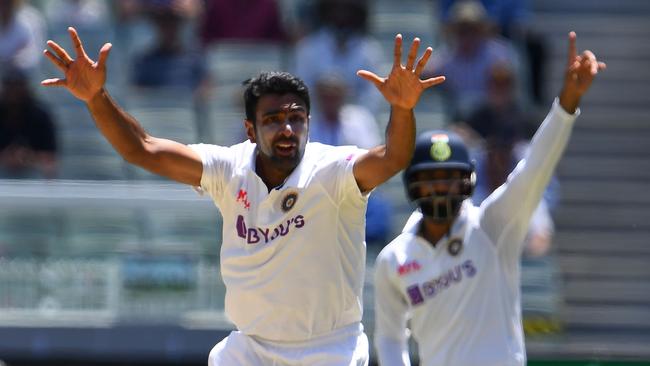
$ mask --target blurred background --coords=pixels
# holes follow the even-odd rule
[[[560,89],[567,53],[567,32],[576,30],[579,50],[590,48],[608,65],[581,104],[583,111],[557,172],[531,222],[522,264],[523,315],[530,365],[605,365],[650,364],[650,74],[650,3],[646,0],[493,0],[471,1],[447,0],[0,0],[0,355],[0,365],[205,365],[209,350],[233,328],[223,313],[224,288],[219,271],[221,216],[212,201],[183,186],[148,173],[123,161],[100,135],[84,105],[62,90],[40,88],[41,79],[61,76],[40,53],[50,38],[72,51],[66,27],[75,25],[91,58],[106,41],[114,44],[108,62],[108,92],[153,135],[188,143],[234,144],[244,140],[242,81],[263,70],[287,70],[306,80],[312,97],[311,141],[369,147],[381,142],[390,109],[372,85],[354,75],[359,68],[386,74],[391,67],[394,35],[400,32],[407,43],[416,35],[435,50],[425,75],[446,74],[448,82],[424,95],[416,110],[418,129],[447,128],[459,132],[470,145],[478,165],[477,204],[504,181]],[[367,216],[368,272],[366,278],[364,323],[371,338],[373,326],[373,263],[378,251],[400,231],[410,211],[399,175],[372,193]]]

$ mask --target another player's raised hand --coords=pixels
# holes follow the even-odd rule
[[[109,52],[112,46],[110,43],[104,44],[99,53],[99,57],[97,62],[90,59],[84,50],[80,39],[75,29],[71,27],[68,30],[75,48],[76,58],[72,59],[65,49],[56,43],[50,40],[47,43],[52,50],[44,50],[45,56],[64,73],[65,78],[55,78],[43,80],[41,84],[45,86],[61,86],[65,87],[76,97],[86,102],[90,101],[93,97],[99,93],[103,87],[106,80],[106,63]]]
[[[563,87],[560,97],[560,103],[565,110],[570,113],[575,112],[581,98],[587,91],[598,72],[606,68],[606,64],[597,60],[593,52],[586,50],[578,55],[576,49],[576,32],[569,32],[568,60]]]
[[[415,62],[420,41],[419,38],[415,38],[411,46],[405,67],[401,64],[402,46],[402,37],[399,33],[395,38],[394,59],[394,63],[390,73],[386,78],[380,77],[374,73],[366,70],[359,70],[356,74],[365,79],[374,83],[377,88],[391,106],[407,109],[413,109],[417,103],[423,91],[430,87],[441,83],[445,80],[445,76],[440,76],[421,81],[420,76],[433,51],[431,47],[428,47],[417,63]]]

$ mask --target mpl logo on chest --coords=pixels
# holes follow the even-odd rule
[[[240,189],[236,198],[236,202],[241,202],[246,210],[249,210],[251,205],[248,199],[247,191],[243,189]]]
[[[418,271],[421,269],[421,265],[415,260],[411,261],[410,261],[398,266],[397,271],[399,276],[402,276],[412,272]]]

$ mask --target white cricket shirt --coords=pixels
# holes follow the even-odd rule
[[[221,249],[221,272],[226,287],[225,306],[226,316],[245,334],[272,341],[295,342],[333,335],[347,325],[360,324],[362,313],[362,288],[365,266],[365,214],[368,195],[360,192],[353,174],[354,160],[366,151],[352,146],[338,147],[308,142],[302,161],[282,185],[269,191],[255,171],[256,145],[247,141],[230,147],[200,144],[190,146],[199,153],[203,162],[202,189],[210,194],[223,216],[223,237]]]
[[[533,139],[528,155],[519,163],[506,182],[477,207],[466,200],[448,235],[442,238],[435,246],[416,234],[422,216],[418,211],[412,215],[403,233],[382,250],[376,262],[375,285],[375,345],[382,366],[409,365],[406,343],[408,319],[413,337],[418,342],[421,366],[446,365],[520,366],[526,364],[526,358],[520,308],[520,256],[530,217],[538,204],[569,138],[573,122],[578,114],[570,115],[561,108],[556,100],[551,110]]]

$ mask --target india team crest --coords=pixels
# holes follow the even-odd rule
[[[280,208],[281,208],[283,212],[287,212],[293,208],[298,199],[298,192],[295,190],[287,190],[282,197],[280,203]]]
[[[463,248],[462,239],[458,238],[453,238],[448,242],[447,247],[448,253],[452,256],[456,256],[461,252]]]
[[[448,135],[442,134],[436,134],[431,136],[432,147],[431,145],[430,154],[432,158],[436,161],[445,161],[449,159],[451,155],[451,149],[449,145],[449,139]]]

